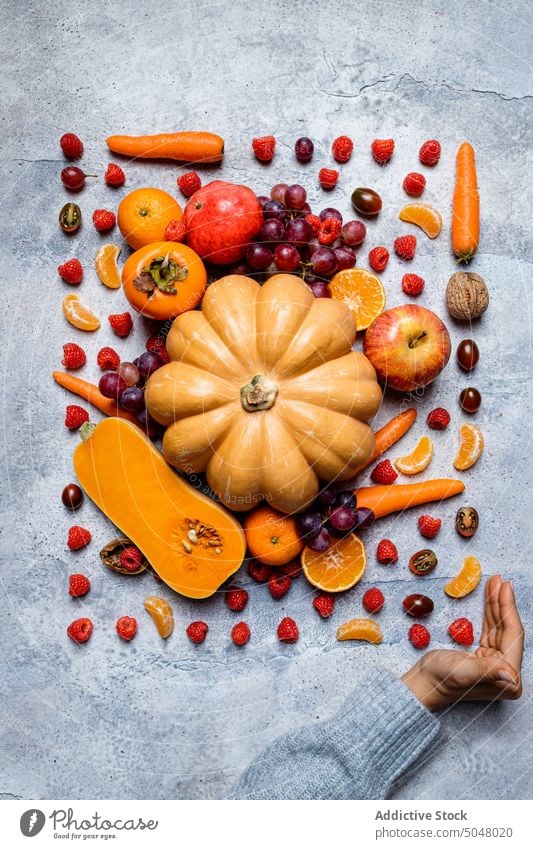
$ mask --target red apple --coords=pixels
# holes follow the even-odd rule
[[[406,304],[386,311],[376,318],[366,332],[364,343],[364,353],[376,370],[378,379],[388,387],[400,391],[412,391],[427,386],[441,372],[449,360],[451,349],[450,337],[444,324],[436,314],[418,305]]]

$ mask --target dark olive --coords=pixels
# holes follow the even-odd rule
[[[455,522],[455,527],[457,531],[462,537],[469,538],[473,537],[477,530],[479,525],[479,516],[477,511],[475,508],[468,506],[463,506],[457,512]]]
[[[481,395],[478,390],[473,387],[467,387],[461,391],[459,401],[461,408],[467,413],[472,414],[478,411],[481,405]]]
[[[64,506],[72,510],[78,509],[81,505],[84,497],[81,489],[76,483],[68,483],[63,490],[61,498]]]
[[[62,208],[59,215],[59,222],[62,230],[67,233],[74,233],[80,228],[82,219],[80,207],[74,203],[67,203]]]
[[[375,216],[382,210],[382,201],[380,195],[371,188],[358,187],[352,192],[351,201],[354,208],[359,214],[366,216]]]
[[[420,594],[412,594],[403,599],[403,607],[408,615],[419,618],[429,615],[434,610],[434,603],[430,597]]]
[[[433,570],[437,565],[438,561],[434,552],[428,549],[424,549],[417,552],[409,559],[409,568],[413,574],[420,576],[427,574]]]
[[[475,368],[479,360],[479,349],[475,341],[471,339],[464,339],[459,345],[457,351],[457,360],[460,367],[466,371],[470,371]]]

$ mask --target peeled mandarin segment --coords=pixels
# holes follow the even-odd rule
[[[369,642],[373,644],[378,644],[382,642],[382,633],[378,624],[370,619],[363,618],[361,619],[353,619],[343,623],[337,630],[336,635],[337,641],[356,640],[361,640]]]
[[[400,220],[417,225],[422,229],[429,238],[434,239],[439,235],[442,227],[442,216],[437,210],[428,205],[419,203],[411,203],[404,206],[399,214]]]
[[[472,592],[478,585],[480,581],[482,573],[481,566],[478,560],[473,556],[468,556],[463,561],[462,567],[458,574],[447,583],[444,587],[445,593],[451,597],[456,598],[461,598]]]
[[[341,592],[349,589],[360,581],[366,568],[366,554],[363,542],[353,533],[336,541],[324,552],[316,552],[306,546],[301,555],[301,562],[304,575],[312,585],[326,592]]]
[[[100,326],[100,320],[94,313],[82,304],[77,294],[69,294],[63,300],[62,306],[64,315],[69,323],[78,329],[85,331],[96,331]]]
[[[478,460],[483,452],[484,444],[483,434],[478,426],[473,424],[463,424],[460,430],[460,444],[459,449],[454,461],[454,467],[458,470],[463,471],[472,467]]]
[[[430,437],[424,436],[419,441],[414,450],[408,455],[398,458],[395,462],[395,466],[402,474],[409,475],[414,475],[424,470],[429,464],[433,455],[433,445]]]
[[[95,268],[100,281],[106,286],[111,289],[118,289],[121,285],[121,278],[117,263],[118,258],[121,252],[121,247],[112,243],[108,243],[101,246],[97,252],[95,258]]]
[[[159,634],[163,639],[167,639],[174,630],[174,618],[172,609],[168,601],[163,598],[155,596],[148,596],[144,602],[144,607],[151,616],[155,624]]]
[[[343,301],[350,311],[355,322],[357,331],[365,330],[384,310],[386,302],[386,295],[383,285],[377,276],[365,269],[360,268],[344,269],[334,275],[330,283],[330,288],[333,298]]]

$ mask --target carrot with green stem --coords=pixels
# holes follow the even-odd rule
[[[474,149],[467,141],[459,146],[456,162],[456,178],[452,209],[452,220],[451,235],[453,252],[458,262],[469,262],[476,252],[479,244],[480,226],[480,212]]]
[[[201,131],[188,131],[140,136],[118,135],[109,136],[106,140],[107,144],[111,151],[118,154],[134,158],[149,159],[169,159],[186,162],[209,163],[215,163],[222,160],[224,152],[224,139],[217,134]]]
[[[364,487],[355,490],[358,508],[364,507],[372,510],[377,519],[395,512],[402,511],[410,507],[416,506],[430,502],[443,500],[463,492],[465,487],[462,481],[455,479],[432,479],[410,484],[398,484]]]
[[[140,425],[135,416],[122,409],[111,399],[106,397],[102,394],[97,386],[76,376],[69,373],[59,371],[55,371],[52,375],[54,379],[59,385],[90,403],[102,412],[109,416],[114,416],[126,419],[135,424]]]

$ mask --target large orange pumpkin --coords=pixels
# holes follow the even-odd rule
[[[208,288],[201,311],[189,311],[175,319],[166,341],[171,362],[156,371],[148,381],[145,400],[150,414],[167,428],[162,442],[166,461],[188,473],[206,472],[208,481],[225,505],[234,510],[247,510],[263,499],[285,514],[302,510],[316,497],[321,481],[349,479],[371,457],[375,437],[365,422],[376,413],[382,397],[373,368],[362,354],[351,350],[357,332],[348,308],[341,301],[315,298],[307,286],[296,276],[281,274],[270,277],[263,286],[248,277],[235,275],[219,279]]]

